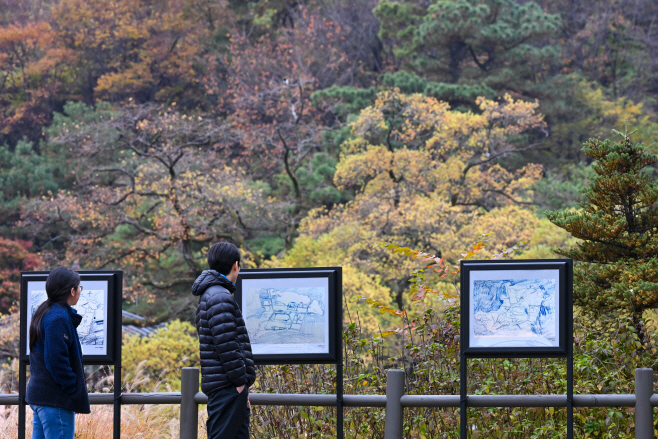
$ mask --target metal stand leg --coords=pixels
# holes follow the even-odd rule
[[[567,330],[566,334],[567,340],[567,419],[567,439],[573,439],[573,384],[574,380],[573,371],[573,357],[574,353],[573,330],[573,296],[571,292],[571,287],[569,287],[566,306],[567,306]],[[572,267],[567,270],[567,284],[571,286],[573,283]]]
[[[343,370],[342,359],[337,365],[336,381],[337,415],[337,439],[344,439],[343,424]]]
[[[567,439],[573,439],[573,356],[572,354],[567,357]]]
[[[121,304],[123,299],[123,272],[117,271],[115,280],[118,302],[115,307],[115,322],[114,351],[115,355],[114,366],[114,420],[113,439],[121,439],[121,406],[122,384],[122,378],[121,374],[122,368],[122,308]]]
[[[114,407],[113,430],[113,439],[121,439],[121,389],[122,385],[121,380],[121,366],[116,364],[115,363],[114,370]]]
[[[25,402],[26,390],[26,370],[27,366],[24,360],[19,360],[19,395],[18,418],[18,439],[25,439],[26,431],[26,406]]]
[[[467,369],[466,358],[463,352],[460,356],[460,439],[467,439]]]

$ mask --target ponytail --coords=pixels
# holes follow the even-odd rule
[[[79,287],[80,281],[80,277],[78,273],[66,267],[59,267],[51,271],[46,281],[46,291],[48,299],[39,306],[32,317],[29,332],[29,340],[30,350],[34,349],[35,344],[41,337],[41,323],[44,316],[49,310],[53,303],[60,303],[65,302],[70,294],[71,289]]]

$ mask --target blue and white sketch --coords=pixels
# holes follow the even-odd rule
[[[47,295],[46,291],[32,291],[30,299],[30,306],[28,312],[28,321],[31,321],[31,319],[34,314],[39,306],[47,299]],[[29,328],[29,323],[27,327]]]
[[[245,292],[250,299],[245,304],[245,318],[247,327],[252,345],[263,344],[322,344],[326,342],[325,315],[327,309],[325,288],[308,287],[293,287],[291,288],[269,288],[249,289]]]
[[[83,290],[77,304],[73,308],[82,316],[82,320],[77,329],[78,334],[84,355],[95,354],[100,354],[105,352],[106,333],[105,328],[106,302],[106,292],[103,290]],[[32,317],[38,308],[47,298],[46,291],[31,291],[28,300],[29,305],[27,327],[29,327]]]
[[[77,304],[73,307],[83,318],[77,329],[82,346],[103,346],[105,342],[105,312],[104,291],[100,290],[83,290]]]
[[[556,287],[554,279],[515,279],[513,280],[474,280],[473,300],[473,332],[476,337],[526,338],[539,337],[555,341],[556,333]],[[532,345],[532,342],[522,343]]]

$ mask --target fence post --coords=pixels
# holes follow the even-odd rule
[[[397,369],[392,369],[387,371],[386,398],[385,421],[385,432],[384,439],[402,439],[403,427],[403,408],[401,405],[401,398],[405,392],[405,371]]]
[[[654,390],[653,385],[653,369],[649,368],[637,368],[635,371],[635,394],[636,398],[635,413],[635,439],[653,439],[653,409],[650,400]]]
[[[195,400],[195,396],[199,389],[199,369],[194,367],[182,367],[181,388],[180,432],[180,439],[197,439],[198,435],[198,406]]]

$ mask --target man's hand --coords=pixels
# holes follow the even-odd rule
[[[244,389],[245,385],[241,385],[243,386],[236,387],[236,389],[238,393],[242,393],[242,392]]]
[[[251,404],[250,403],[249,396],[248,398],[248,408],[251,409]]]

